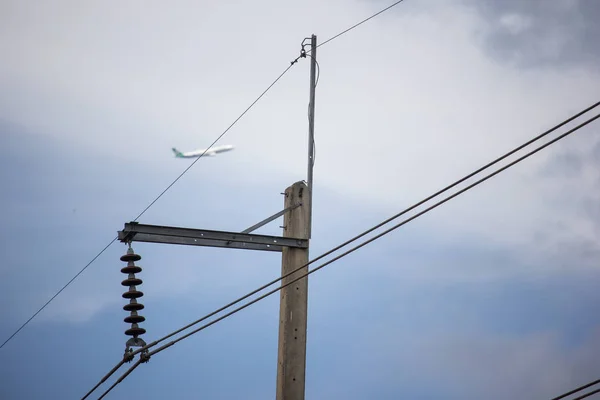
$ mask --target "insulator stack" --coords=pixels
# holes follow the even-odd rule
[[[145,317],[138,315],[138,311],[143,309],[144,305],[136,301],[145,294],[136,288],[140,285],[144,282],[135,276],[136,273],[140,273],[143,269],[139,266],[135,265],[135,262],[140,260],[141,256],[134,253],[133,249],[129,246],[127,253],[120,258],[120,260],[128,263],[126,267],[122,268],[121,272],[128,275],[128,278],[122,281],[121,285],[130,287],[128,291],[123,293],[122,297],[126,299],[130,299],[130,303],[123,306],[124,311],[129,311],[130,315],[124,318],[125,323],[131,323],[131,327],[125,331],[125,334],[133,337],[127,341],[127,347],[136,346],[145,346],[145,342],[137,336],[144,334],[147,331],[137,325],[145,320]]]

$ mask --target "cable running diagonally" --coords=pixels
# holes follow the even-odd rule
[[[135,363],[112,385],[98,398],[98,400],[102,399],[129,375],[134,370],[143,362],[140,358],[136,363]]]
[[[0,347],[1,348],[6,344],[16,335],[34,318],[51,302],[83,272],[100,256],[119,238],[117,236],[110,242],[94,257],[70,280],[59,290],[39,309],[8,338],[6,339]]]
[[[260,95],[256,98],[236,120],[222,133],[214,140],[210,146],[183,171],[179,176],[148,205],[133,221],[137,221],[148,209],[166,193],[182,176],[219,140],[247,113],[274,85],[289,71],[294,64],[292,62]]]
[[[205,153],[233,127],[273,86],[290,70],[294,63],[291,63],[243,112],[227,129],[217,137],[207,149],[197,158],[165,189],[146,207],[142,211],[133,221],[134,222],[138,220],[151,207],[194,165],[199,159],[203,157]],[[118,236],[110,242],[68,282],[19,328],[0,346],[0,349],[13,338],[20,331],[68,286],[117,240]]]
[[[579,387],[561,395],[550,400],[560,400],[571,395],[581,391],[592,386],[596,385],[600,383],[600,379],[594,381]]]
[[[592,391],[575,398],[572,400],[582,400],[591,396],[595,394],[596,394],[600,393],[600,389],[597,389]]]
[[[384,9],[383,9],[367,18],[339,33],[321,43],[321,44],[317,45],[317,48],[322,46],[330,42],[352,30],[373,18],[377,16],[399,4],[403,2],[405,0],[399,0]]]
[[[582,123],[570,130],[499,169],[422,211],[381,233],[373,237],[304,274],[285,284],[264,294],[249,302],[179,338],[164,345],[148,354],[149,357],[206,328],[232,315],[269,296],[303,278],[365,246],[370,243],[432,210],[463,193],[486,181],[492,177],[531,156],[543,149],[573,133],[599,118],[600,114],[597,115]],[[172,336],[210,317],[257,292],[284,278],[283,276],[273,282],[262,287],[234,302],[204,317],[197,321],[182,328],[163,338],[148,345],[141,349],[138,349],[135,353],[154,346],[167,338]],[[324,254],[304,265],[286,275],[288,276],[296,272],[326,255]],[[576,117],[572,117],[558,125],[562,126]],[[577,116],[589,110],[587,109],[582,112],[577,114]],[[113,371],[120,366],[124,362],[121,362]],[[513,153],[518,150],[514,150],[507,154]],[[117,385],[113,385],[110,390]],[[454,184],[447,188],[455,186]],[[108,379],[108,376],[102,380]],[[131,373],[130,369],[127,374]]]

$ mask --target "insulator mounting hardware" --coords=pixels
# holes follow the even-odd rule
[[[124,357],[128,362],[133,358],[129,355],[133,351],[131,347],[141,347],[146,346],[145,340],[137,337],[147,332],[144,328],[140,328],[138,324],[146,320],[145,318],[137,313],[144,308],[144,304],[138,303],[137,299],[141,298],[144,294],[136,288],[144,282],[134,274],[142,272],[142,268],[134,263],[142,258],[139,254],[135,254],[130,243],[126,254],[120,257],[120,261],[127,262],[127,266],[121,269],[121,272],[129,276],[120,283],[124,286],[130,287],[128,291],[123,293],[122,297],[131,301],[128,304],[124,305],[123,309],[130,312],[130,315],[124,318],[124,321],[131,324],[131,327],[125,331],[125,335],[132,336],[126,343],[126,348]]]

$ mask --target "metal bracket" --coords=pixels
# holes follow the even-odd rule
[[[197,229],[174,227],[140,224],[135,222],[125,223],[124,229],[118,232],[118,239],[122,242],[148,242],[168,244],[190,245],[212,247],[218,247],[253,250],[272,251],[282,251],[284,247],[303,248],[308,248],[308,240],[294,238],[231,232]]]
[[[300,203],[295,204],[273,215],[254,225],[241,232],[242,233],[249,233],[261,227],[274,220],[283,215],[288,211],[290,211],[302,205],[301,201]]]

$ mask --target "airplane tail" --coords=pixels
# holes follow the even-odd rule
[[[181,158],[184,155],[175,148],[172,148],[173,153],[174,151],[175,157]]]

